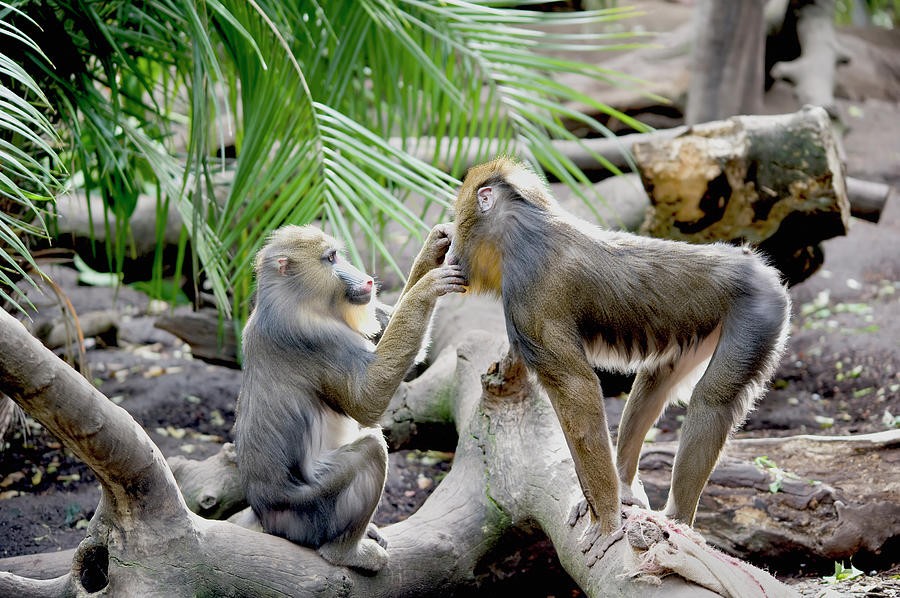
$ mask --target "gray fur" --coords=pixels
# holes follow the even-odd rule
[[[414,359],[429,322],[437,295],[462,289],[462,279],[456,266],[437,267],[448,245],[443,229],[429,236],[395,310],[376,347],[366,336],[381,329],[376,320],[387,321],[389,310],[375,300],[371,279],[339,257],[330,258],[337,242],[311,227],[287,227],[277,230],[258,256],[256,269],[258,285],[257,302],[243,334],[244,374],[236,415],[235,442],[240,475],[248,501],[265,531],[315,549],[330,562],[378,572],[388,560],[379,535],[370,521],[383,490],[387,464],[387,446],[376,423]]]

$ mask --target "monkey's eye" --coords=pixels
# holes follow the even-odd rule
[[[322,258],[331,264],[336,263],[337,259],[337,251],[333,249],[327,252]]]

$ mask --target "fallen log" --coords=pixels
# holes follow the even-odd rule
[[[716,241],[750,242],[767,254],[791,284],[804,280],[821,265],[821,258],[814,250],[822,240],[846,234],[850,213],[844,178],[836,142],[827,113],[822,108],[808,107],[796,113],[774,116],[739,116],[695,126],[681,136],[657,143],[639,143],[634,146],[635,156],[644,185],[654,206],[641,226],[641,232],[651,236],[700,243]]]
[[[216,309],[205,308],[195,312],[182,311],[178,313],[160,316],[154,323],[155,327],[171,333],[190,345],[192,356],[207,362],[240,370],[238,358],[238,345],[232,320],[222,320]]]
[[[586,522],[569,525],[569,515],[582,496],[563,436],[546,396],[521,375],[522,369],[512,366],[495,371],[482,391],[483,364],[500,354],[497,338],[480,332],[450,353],[452,376],[447,382],[446,402],[460,438],[452,469],[425,504],[409,519],[381,530],[390,545],[388,567],[373,577],[330,565],[311,550],[225,522],[206,520],[190,512],[162,455],[131,417],[45,348],[6,312],[0,312],[0,381],[11,397],[92,468],[101,484],[102,498],[67,574],[51,580],[36,580],[0,571],[0,595],[30,596],[72,596],[84,594],[194,596],[198,594],[246,596],[412,596],[464,591],[480,561],[514,529],[541,530],[551,539],[566,570],[588,595],[693,597],[710,596],[790,596],[795,594],[758,569],[722,557],[670,522],[633,513],[620,533],[585,554],[578,543]]]
[[[685,134],[691,129],[687,125],[659,130],[649,133],[624,135],[610,138],[589,138],[576,141],[566,140],[552,140],[552,146],[579,168],[594,179],[607,177],[612,175],[604,164],[597,160],[596,154],[617,168],[628,169],[633,162],[633,149],[636,144],[646,144],[651,145],[664,142]],[[846,176],[847,193],[852,216],[877,222],[889,195],[890,186]],[[433,138],[424,138],[415,145],[411,143],[407,147],[415,147],[414,155],[428,162],[432,161],[435,152],[454,152],[468,150],[460,159],[465,168],[474,166],[482,156],[475,152],[478,143],[470,143],[466,140],[444,140],[438,145]],[[488,144],[487,154],[493,155],[500,151],[501,144],[496,140]],[[398,148],[403,144],[400,139],[394,139],[390,142]],[[634,201],[641,201],[640,192],[636,192]]]
[[[891,191],[891,187],[882,183],[862,180],[851,177],[846,177],[847,192],[850,203],[852,216],[872,222],[877,223],[880,219],[883,210]]]
[[[78,318],[82,338],[103,337],[106,344],[115,346],[117,342],[120,317],[116,310],[99,310],[81,314]],[[54,349],[69,346],[78,341],[78,334],[73,330],[75,326],[67,314],[56,318],[36,322],[31,331],[38,338],[49,348]]]
[[[730,441],[702,496],[695,526],[711,543],[729,554],[759,562],[779,562],[779,571],[801,570],[801,563],[811,568],[852,557],[856,560],[890,558],[886,551],[900,539],[900,485],[894,482],[900,458],[900,429],[880,433],[845,437],[805,436],[735,439]],[[677,443],[659,443],[645,446],[640,465],[644,487],[652,504],[660,505],[664,502]]]

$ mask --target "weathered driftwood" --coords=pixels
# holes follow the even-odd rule
[[[225,443],[217,453],[201,461],[190,459],[177,455],[170,457],[168,463],[190,510],[208,519],[225,519],[246,506],[246,501],[238,475],[235,449],[233,443]]]
[[[880,554],[900,538],[900,485],[897,474],[900,463],[900,429],[873,434],[847,437],[799,436],[784,438],[732,439],[702,495],[695,527],[713,544],[738,557],[768,562],[779,562],[783,571],[791,563],[812,565],[817,562],[840,560],[867,553]],[[644,486],[652,504],[661,505],[664,500],[677,443],[660,443],[645,446],[640,464]],[[759,457],[767,457],[763,465],[755,463]]]
[[[233,324],[230,320],[223,321],[215,309],[206,308],[195,312],[182,312],[161,316],[154,321],[154,326],[175,335],[190,345],[192,356],[210,363],[237,369],[241,368],[238,361],[238,347]]]
[[[652,596],[710,596],[715,594],[674,575],[664,577],[658,585],[622,576],[623,571],[642,573],[637,559],[644,555],[654,557],[643,573],[664,574],[674,556],[696,566],[685,570],[723,595],[763,595],[758,587],[751,594],[738,594],[748,573],[766,587],[767,595],[791,595],[788,590],[760,571],[716,557],[675,530],[670,539],[664,523],[635,518],[633,525],[601,552],[582,553],[578,541],[586,522],[571,526],[566,520],[581,495],[564,439],[546,397],[517,375],[505,386],[503,372],[494,373],[493,391],[481,394],[483,364],[502,353],[503,341],[481,332],[450,352],[452,375],[443,391],[460,439],[452,469],[423,507],[406,521],[384,528],[391,558],[387,569],[372,578],[327,563],[312,551],[266,534],[253,532],[225,522],[207,520],[189,512],[163,456],[132,418],[36,341],[7,312],[0,312],[0,382],[15,400],[91,467],[101,484],[103,496],[67,574],[43,582],[0,571],[0,595],[31,596],[82,596],[103,590],[108,595],[193,596],[199,594],[243,596],[409,596],[458,591],[472,581],[475,565],[514,528],[542,529],[552,541],[566,570],[589,595]],[[678,540],[685,548],[666,551]]]
[[[697,34],[693,47],[692,72],[685,116],[685,121],[688,125],[722,119],[733,115],[761,113],[763,103],[764,80],[765,28],[762,2],[721,2],[714,0],[697,0],[694,11],[694,30]]]
[[[827,110],[831,115],[836,116],[834,94],[837,64],[848,61],[847,54],[840,48],[835,31],[834,19],[835,5],[834,0],[794,0],[788,5],[789,17],[785,19],[785,23],[792,31],[785,32],[792,37],[796,36],[796,40],[800,48],[800,54],[797,58],[776,63],[771,69],[771,77],[793,83],[799,103],[820,106]]]
[[[822,261],[802,258],[822,240],[846,233],[850,212],[845,182],[834,136],[828,116],[820,107],[808,107],[796,113],[776,116],[740,116],[695,126],[682,135],[663,142],[635,144],[634,151],[642,179],[654,206],[641,228],[643,233],[658,237],[701,243],[719,240],[751,242],[759,246],[792,283],[802,281],[818,268]]]

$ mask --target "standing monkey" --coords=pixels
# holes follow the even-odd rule
[[[643,492],[636,477],[642,441],[668,402],[679,398],[681,387],[693,388],[676,457],[665,515],[692,525],[700,494],[731,431],[743,421],[771,375],[787,339],[790,301],[777,273],[750,250],[723,244],[693,245],[603,230],[563,212],[543,181],[524,165],[502,157],[469,170],[456,201],[455,231],[451,250],[475,292],[492,293],[502,297],[510,345],[536,374],[549,395],[566,437],[585,498],[591,514],[591,532],[610,533],[620,525],[620,501],[636,505]],[[622,416],[614,463],[599,381],[591,365],[638,373]]]
[[[335,240],[313,227],[286,226],[275,231],[256,258],[257,302],[243,332],[244,374],[236,415],[235,441],[239,471],[247,499],[265,531],[315,549],[329,562],[378,572],[388,561],[384,543],[370,519],[382,494],[387,468],[387,447],[377,423],[418,352],[438,295],[465,290],[458,266],[442,265],[450,242],[446,224],[432,230],[415,262],[398,304],[377,346],[368,339],[382,330],[375,313],[374,280],[345,261]]]

